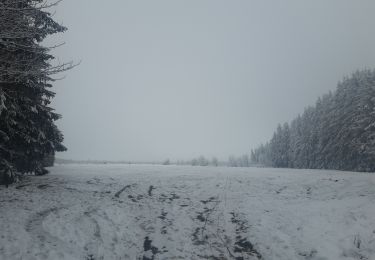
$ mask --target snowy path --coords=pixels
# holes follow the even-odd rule
[[[0,259],[221,259],[317,259],[375,259],[375,174],[337,172],[247,168],[229,168],[123,165],[61,165],[53,168],[51,174],[43,177],[29,177],[21,184],[15,185],[8,189],[0,187]]]

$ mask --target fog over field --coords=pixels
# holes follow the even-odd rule
[[[374,0],[288,1],[224,1],[220,0],[192,1],[120,1],[64,0],[56,8],[55,18],[69,28],[66,33],[53,37],[48,41],[57,42],[63,41],[68,43],[54,51],[63,60],[82,60],[81,65],[68,73],[66,79],[55,83],[56,96],[54,105],[63,118],[57,122],[65,137],[65,145],[69,148],[67,152],[56,154],[61,158],[82,160],[89,159],[157,161],[167,159],[190,159],[201,154],[208,157],[215,156],[225,160],[232,154],[249,153],[250,149],[270,139],[278,123],[289,121],[302,112],[306,106],[314,104],[318,96],[335,89],[338,81],[358,69],[375,68],[375,36],[373,32],[375,4]]]

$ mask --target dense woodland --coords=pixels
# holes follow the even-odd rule
[[[363,70],[354,73],[351,77],[344,78],[338,85],[336,91],[327,94],[318,99],[315,105],[305,109],[304,113],[296,118],[290,123],[280,124],[269,142],[252,151],[251,158],[254,163],[275,167],[350,170],[351,171],[375,171],[375,71]]]
[[[40,43],[49,35],[63,32],[67,29],[55,22],[47,10],[56,4],[48,4],[41,0],[1,0],[0,5],[0,183],[10,183],[14,181],[17,173],[32,173],[39,175],[47,173],[43,166],[50,163],[55,151],[62,151],[66,149],[62,144],[63,136],[53,122],[61,117],[51,108],[50,103],[55,94],[51,90],[54,74],[72,68],[71,64],[53,64],[53,56],[49,51],[58,46],[45,47]]]

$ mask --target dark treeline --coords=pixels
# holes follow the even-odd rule
[[[253,162],[274,167],[306,168],[317,169],[328,169],[375,172],[375,71],[363,70],[355,73],[338,84],[336,91],[327,94],[318,99],[315,105],[305,109],[304,113],[296,118],[289,124],[279,125],[272,138],[267,144],[263,145],[252,151],[251,158]]]
[[[9,184],[15,180],[16,173],[23,173],[30,172],[39,175],[48,173],[43,167],[52,163],[55,151],[62,151],[66,149],[62,144],[63,137],[54,122],[61,117],[50,107],[51,100],[55,95],[50,89],[54,80],[51,75],[71,68],[71,64],[60,64],[52,65],[53,56],[49,52],[55,47],[45,47],[40,44],[47,36],[63,32],[67,29],[55,22],[46,10],[53,5],[40,0],[2,0],[0,4],[0,183]]]

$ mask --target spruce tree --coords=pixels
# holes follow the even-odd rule
[[[282,128],[280,124],[268,145],[255,149],[252,159],[267,166],[280,167],[349,170],[375,172],[375,71],[363,70],[355,72],[351,77],[346,77],[339,83],[335,92],[326,94],[316,102],[315,106],[308,107],[303,113],[291,122],[290,127],[286,124]],[[260,160],[260,154],[266,158]]]
[[[55,94],[51,89],[53,80],[52,75],[71,68],[73,64],[65,64],[51,65],[54,58],[50,53],[52,48],[44,47],[40,44],[47,36],[57,33],[65,32],[66,28],[55,22],[46,10],[54,4],[47,5],[41,0],[3,0],[0,4],[0,179],[13,181],[16,172],[23,173],[32,172],[38,175],[47,173],[43,166],[43,160],[47,156],[66,149],[62,144],[63,136],[53,122],[61,117],[50,107],[50,103]]]

